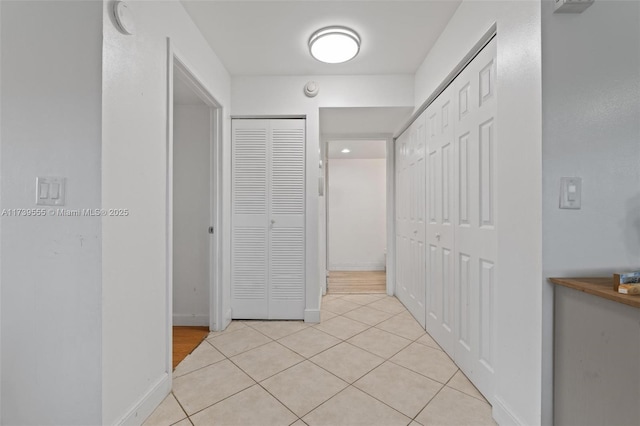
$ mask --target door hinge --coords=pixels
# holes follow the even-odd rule
[[[214,227],[212,226],[211,225],[208,229],[209,234],[214,234]]]

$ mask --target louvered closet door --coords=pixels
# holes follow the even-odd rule
[[[426,228],[427,256],[427,285],[428,293],[427,330],[445,351],[452,353],[454,346],[454,227],[454,164],[453,103],[451,97],[453,89],[450,85],[426,110],[427,132],[427,224]]]
[[[305,295],[305,121],[300,119],[272,120],[235,119],[232,126],[232,267],[231,275],[232,317],[239,319],[300,319],[304,317]]]
[[[271,161],[270,182],[270,228],[269,319],[300,319],[304,318],[305,296],[305,226],[305,120],[270,120]]]
[[[231,296],[232,314],[234,318],[268,318],[268,234],[269,230],[268,197],[268,134],[269,124],[268,120],[232,120],[232,225],[231,246],[232,253],[231,284]]]
[[[496,90],[496,42],[494,38],[456,79],[454,98],[456,103],[455,126],[455,148],[457,184],[456,269],[456,334],[455,360],[483,394],[490,398],[494,380],[493,304],[495,288],[495,271],[497,267],[497,231],[495,206],[496,158],[497,143],[495,122],[497,109]]]

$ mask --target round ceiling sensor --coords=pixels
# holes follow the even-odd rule
[[[120,32],[126,35],[133,35],[135,31],[135,24],[134,17],[127,3],[123,1],[115,1],[113,8],[113,12],[118,28]]]
[[[315,97],[318,93],[319,92],[319,88],[318,84],[314,81],[310,81],[305,85],[304,90],[304,92],[307,97]]]
[[[316,59],[322,62],[333,64],[343,63],[352,59],[359,53],[361,40],[358,34],[349,28],[338,26],[332,26],[323,28],[313,33],[308,42],[311,55]]]

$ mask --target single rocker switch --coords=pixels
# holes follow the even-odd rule
[[[560,200],[560,209],[581,209],[581,178],[577,177],[561,177]]]

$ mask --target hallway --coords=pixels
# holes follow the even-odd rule
[[[330,295],[323,298],[321,324],[311,324],[295,321],[234,321],[224,332],[214,332],[174,370],[173,391],[148,419],[144,425],[177,425],[181,426],[221,424],[228,425],[385,425],[493,425],[490,406],[450,359],[410,315],[397,299],[382,294]]]

